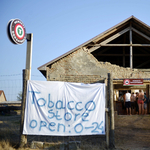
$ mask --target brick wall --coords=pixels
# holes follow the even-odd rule
[[[114,79],[130,78],[150,78],[150,73],[146,72],[139,71],[138,69],[134,69],[126,68],[111,64],[112,63],[106,62],[99,62],[99,64],[100,68],[104,68],[109,70],[110,74],[111,72]]]
[[[97,82],[105,78],[107,78],[107,74],[108,72],[111,73],[114,79],[133,78],[150,78],[150,74],[145,72],[139,71],[138,69],[134,69],[126,68],[111,64],[112,63],[106,62],[100,62],[91,54],[86,52],[82,49],[80,49],[76,51],[61,59],[47,68],[47,80],[52,81],[60,81],[73,82],[90,83]]]
[[[47,80],[54,81],[61,81],[72,82],[91,83],[98,82],[103,79],[107,77],[107,72],[109,71],[104,68],[99,68],[99,62],[91,55],[87,53],[81,49],[79,49],[79,50],[65,57],[53,64],[52,64],[50,68],[47,68]]]
[[[62,81],[69,82],[84,83],[86,84],[91,83],[98,83],[98,82],[102,83],[105,78],[100,77],[102,76],[96,75],[60,75],[60,77],[58,78],[53,78],[52,80],[52,78],[48,81]]]

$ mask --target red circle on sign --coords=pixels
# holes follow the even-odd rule
[[[126,79],[125,81],[124,79],[124,85],[129,85],[130,84],[130,80]]]
[[[16,24],[15,27],[15,31],[14,29],[16,37],[21,40],[23,39],[25,35],[25,31],[23,26],[20,24]],[[19,26],[20,26],[23,32],[22,36],[19,36],[17,32],[17,30]]]
[[[26,30],[24,25],[22,21],[18,19],[12,19],[8,22],[7,29],[7,33],[8,37],[13,44],[22,44],[26,39]]]

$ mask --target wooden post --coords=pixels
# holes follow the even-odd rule
[[[110,111],[109,109],[110,115],[110,125],[109,140],[109,147],[111,148],[115,148],[115,143],[114,128],[114,111],[113,96],[113,79],[111,74],[109,72],[108,74],[108,87],[109,97],[110,109],[109,107]]]
[[[123,47],[123,67],[125,67],[125,47]],[[124,36],[124,45],[126,42],[126,33]]]
[[[132,46],[130,46],[130,67],[132,70],[133,66],[133,53]],[[130,27],[130,44],[132,44],[132,29]]]
[[[26,70],[23,70],[23,86],[22,101],[21,115],[20,130],[20,146],[21,148],[25,146],[27,143],[27,135],[23,135],[22,133],[23,131],[24,117],[25,108],[26,100],[26,95],[27,85],[27,81],[29,76],[29,72],[28,69],[24,69]]]
[[[106,78],[105,81],[105,86],[106,84],[105,89],[106,93],[105,98],[105,106],[106,110],[105,108],[106,120],[106,143],[108,149],[109,147],[109,121],[108,116],[109,110],[106,111],[107,108],[108,110],[108,82],[107,84],[108,80]]]
[[[125,47],[123,47],[123,67],[125,67]]]

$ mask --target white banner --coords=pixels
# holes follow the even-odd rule
[[[63,82],[51,81],[30,81],[29,79],[27,86],[27,92],[25,112],[24,123],[23,134],[32,135],[46,135],[69,136],[88,135],[101,134],[105,134],[105,84],[103,83],[90,84],[74,83]]]

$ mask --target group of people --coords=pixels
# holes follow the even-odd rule
[[[130,93],[127,91],[124,96],[124,102],[126,109],[126,111],[127,115],[136,114],[140,114],[138,115],[143,114],[147,114],[147,104],[148,100],[146,95],[147,94],[142,91],[142,90],[138,90],[140,91],[136,93],[132,92],[134,93]]]

